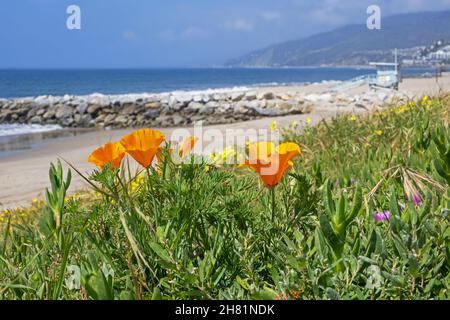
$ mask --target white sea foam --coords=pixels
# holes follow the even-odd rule
[[[28,124],[0,124],[0,137],[7,136],[25,134],[34,133],[47,132],[61,129],[62,128],[58,125],[48,125]]]

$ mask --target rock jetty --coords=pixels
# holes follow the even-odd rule
[[[280,93],[261,89],[257,90],[198,92],[188,92],[153,94],[138,94],[110,96],[99,94],[94,94],[86,96],[42,96],[30,98],[10,99],[0,99],[0,123],[55,124],[65,127],[87,128],[92,127],[109,129],[148,126],[164,127],[189,125],[200,120],[205,124],[218,124],[238,122],[264,117],[270,117],[306,113],[322,108],[359,107],[368,109],[383,104],[389,99],[393,98],[392,94],[380,93],[370,93],[363,96],[351,96],[341,93],[308,94],[297,92],[286,92]]]

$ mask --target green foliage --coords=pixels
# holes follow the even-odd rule
[[[45,193],[46,199],[46,205],[41,221],[41,229],[45,234],[49,234],[59,231],[63,223],[63,219],[64,203],[67,191],[70,185],[71,179],[71,170],[68,171],[65,181],[64,180],[62,165],[59,159],[56,168],[52,162],[50,168],[49,175],[51,186],[51,190],[46,189]]]
[[[300,131],[285,132],[285,140],[298,142],[304,151],[300,159],[275,189],[266,190],[254,176],[230,166],[217,167],[187,159],[181,164],[173,162],[165,155],[160,166],[135,174],[125,166],[119,169],[103,168],[87,178],[96,188],[86,199],[65,199],[70,182],[70,170],[65,179],[60,162],[50,169],[51,188],[46,192],[46,204],[38,221],[14,226],[7,222],[1,226],[0,249],[0,299],[446,299],[450,298],[449,151],[449,97],[434,98],[425,105],[413,103],[359,118],[343,116]],[[390,211],[390,220],[375,222],[373,212]],[[410,193],[418,196],[414,203]]]
[[[330,183],[328,180],[325,184],[325,192],[324,196],[325,202],[325,214],[321,214],[320,221],[321,230],[332,250],[332,260],[336,262],[336,270],[341,271],[344,267],[341,260],[344,247],[349,226],[354,220],[360,211],[362,204],[362,192],[359,186],[356,189],[352,209],[349,208],[349,201],[347,196],[343,194],[340,196],[338,201],[335,201],[332,196]]]
[[[436,149],[434,160],[434,164],[437,171],[441,177],[445,179],[448,185],[450,185],[450,128],[447,124],[447,128],[443,125],[438,125],[433,135],[433,139]]]

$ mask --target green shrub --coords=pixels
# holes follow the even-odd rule
[[[65,198],[71,175],[65,179],[60,165],[50,168],[51,189],[47,193],[47,201],[38,220],[25,223],[11,223],[11,219],[3,219],[0,247],[0,299],[356,299],[450,299],[450,213],[449,180],[450,174],[449,97],[443,96],[402,106],[395,106],[367,116],[340,116],[301,131],[290,128],[284,131],[285,140],[299,143],[303,150],[301,158],[295,160],[295,166],[275,189],[264,188],[255,174],[229,166],[215,167],[205,161],[199,164],[188,161],[179,165],[164,157],[160,170],[152,168],[136,176],[124,169],[107,167],[93,173],[88,179],[96,188],[87,199]],[[374,212],[389,212],[389,219],[374,220]]]

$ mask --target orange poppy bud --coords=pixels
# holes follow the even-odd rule
[[[113,168],[119,167],[122,160],[125,155],[126,151],[124,147],[118,142],[110,142],[98,148],[89,156],[88,161],[96,165],[102,169],[106,164],[111,163]]]
[[[160,144],[165,141],[165,137],[160,131],[149,129],[140,129],[122,138],[120,142],[125,148],[127,153],[131,155],[136,161],[144,167],[149,167],[152,163],[155,156],[158,152],[160,148]]]
[[[194,136],[192,136],[185,139],[180,147],[179,152],[180,159],[181,158],[183,158],[189,154],[194,148],[198,140],[198,138]]]

